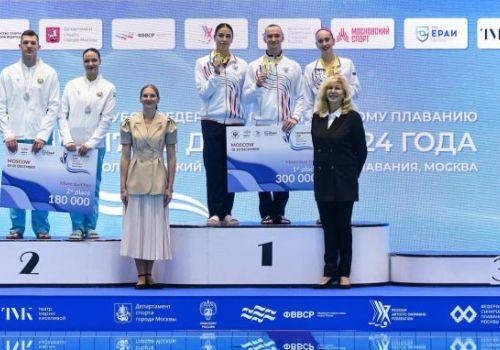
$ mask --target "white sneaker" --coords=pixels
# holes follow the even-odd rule
[[[208,219],[206,224],[208,225],[206,226],[219,226],[220,224],[220,218],[216,215],[214,215]]]
[[[232,226],[239,225],[239,221],[235,218],[230,215],[226,215],[223,220],[225,225]]]

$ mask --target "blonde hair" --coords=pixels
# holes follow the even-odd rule
[[[329,78],[323,82],[319,89],[318,94],[317,101],[318,111],[321,117],[325,116],[325,114],[329,113],[329,102],[327,96],[327,90],[335,84],[340,83],[341,86],[344,93],[344,98],[341,106],[342,114],[345,114],[354,109],[353,108],[351,94],[351,90],[344,76],[336,75],[330,78]]]

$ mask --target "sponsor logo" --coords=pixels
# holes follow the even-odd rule
[[[115,350],[129,350],[132,348],[128,339],[122,338],[124,339],[119,339],[115,341]]]
[[[211,321],[212,317],[216,315],[217,311],[217,305],[215,302],[208,300],[201,302],[200,305],[199,310],[201,315],[204,316],[204,317],[206,321]]]
[[[202,43],[209,44],[213,41],[213,35],[214,27],[211,26],[206,24],[202,24],[204,25],[201,25],[202,31],[202,39],[200,40]]]
[[[381,328],[385,328],[391,324],[389,313],[391,305],[384,305],[381,301],[375,300],[370,300],[371,305],[373,309],[373,313],[372,320],[368,324],[373,326]]]
[[[275,342],[271,340],[266,342],[261,338],[256,339],[258,340],[250,341],[240,345],[241,348],[248,350],[276,350],[276,344]]]
[[[282,45],[284,49],[316,49],[315,42],[310,38],[314,38],[315,33],[318,28],[321,28],[321,20],[318,18],[266,18],[258,20],[258,49],[266,49],[266,43],[263,41],[262,36],[266,27],[270,24],[277,24],[282,28],[285,39]]]
[[[187,18],[184,23],[184,43],[186,49],[213,49],[214,45],[214,36],[216,26],[220,23],[228,23],[234,28],[234,36],[231,48],[234,49],[248,49],[248,20],[245,18]]]
[[[114,305],[114,318],[116,323],[123,324],[131,323],[132,321],[132,304],[128,303],[117,303],[115,304]]]
[[[2,18],[0,22],[0,50],[18,50],[18,44],[19,44],[22,32],[27,28],[31,28],[30,27],[29,21],[24,19],[6,19]]]
[[[31,307],[23,307],[19,308],[15,307],[3,307],[2,306],[1,311],[4,315],[6,321],[16,320],[19,321],[33,321],[33,318],[31,313],[32,309]]]
[[[135,18],[133,19],[114,19],[112,22],[112,45],[113,49],[162,49],[175,49],[175,21],[169,18],[147,19],[141,19]]]
[[[26,350],[31,349],[33,344],[33,340],[32,339],[28,340],[20,340],[12,341],[8,339],[7,339],[5,343],[5,350]]]
[[[339,32],[339,33],[336,38],[336,41],[339,42],[343,41],[348,42],[351,40],[346,32],[345,28],[343,26]]]
[[[304,138],[302,134],[296,133],[292,133],[293,130],[287,130],[289,131],[284,132],[282,136],[283,140],[287,143],[292,150],[297,151],[310,149],[311,151],[313,148],[310,142],[308,142],[309,138]]]
[[[60,27],[46,27],[46,42],[49,43],[59,43],[61,40],[61,31]]]
[[[231,133],[233,139],[237,139],[239,136],[239,132],[237,130],[233,130]]]
[[[416,33],[417,39],[421,42],[426,42],[429,37],[429,27],[427,26],[419,26],[417,27],[416,28]]]
[[[458,323],[465,321],[468,323],[473,323],[477,316],[477,312],[469,305],[464,309],[458,305],[451,311],[450,315],[455,322]]]
[[[314,317],[315,313],[314,311],[310,311],[295,310],[291,311],[286,311],[283,313],[283,317],[285,318],[298,319],[312,319],[310,318]]]
[[[119,32],[121,33],[116,33],[113,35],[117,38],[125,41],[134,39],[134,33],[132,32]]]
[[[74,161],[68,161],[68,156],[70,156],[68,152],[65,151],[61,157],[59,158],[61,163],[65,165],[66,170],[71,173],[79,173],[90,174],[90,172],[80,167],[83,164],[79,164],[77,156],[73,156],[74,159],[71,159]]]
[[[454,340],[450,346],[450,350],[477,350],[477,346],[476,342],[471,338],[469,337],[465,339],[458,337],[454,339]]]
[[[240,317],[243,318],[260,323],[264,322],[264,320],[274,321],[276,317],[276,311],[259,305],[256,305],[252,308],[243,307]]]
[[[331,21],[332,32],[336,40],[335,49],[390,49],[394,48],[394,43],[395,39],[394,32],[394,19],[390,18],[336,18]]]
[[[404,22],[404,46],[408,49],[465,49],[468,45],[468,21],[464,18],[407,18]]]
[[[94,47],[98,49],[102,48],[102,21],[99,19],[54,19],[41,19],[39,22],[39,29],[41,33],[45,33],[45,37],[41,37],[41,44],[45,49],[58,50],[85,49],[89,47]]]
[[[500,18],[479,18],[477,24],[477,44],[478,48],[483,49],[500,49]]]
[[[423,26],[418,26],[416,29],[416,36],[419,41],[424,42],[430,38],[436,41],[446,41],[451,40],[458,37],[458,29],[450,29],[440,28],[436,26],[431,27]]]

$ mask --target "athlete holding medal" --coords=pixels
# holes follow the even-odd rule
[[[360,85],[354,64],[350,59],[337,56],[333,50],[335,44],[335,40],[330,29],[322,28],[316,32],[315,37],[316,45],[320,52],[320,58],[310,63],[305,67],[304,74],[304,116],[306,120],[310,120],[314,112],[317,111],[316,101],[319,89],[321,85],[324,81],[337,75],[343,76],[346,80],[350,88],[352,98],[355,99],[359,95],[360,89]]]
[[[216,27],[214,37],[216,47],[210,54],[200,58],[196,61],[195,76],[196,88],[203,102],[201,113],[202,134],[204,143],[203,154],[203,159],[206,172],[207,200],[209,215],[207,226],[216,226],[222,223],[226,225],[236,225],[240,223],[231,214],[234,201],[234,193],[227,193],[227,163],[226,140],[226,126],[244,125],[245,121],[244,110],[241,100],[243,83],[247,68],[247,62],[231,53],[229,49],[233,39],[233,29],[228,23],[221,23]]]

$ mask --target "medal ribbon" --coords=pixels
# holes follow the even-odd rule
[[[320,58],[320,62],[322,66],[326,73],[327,77],[332,77],[338,74],[340,65],[340,62],[338,56],[335,56],[335,58],[330,64],[326,64],[323,59],[324,58]]]

